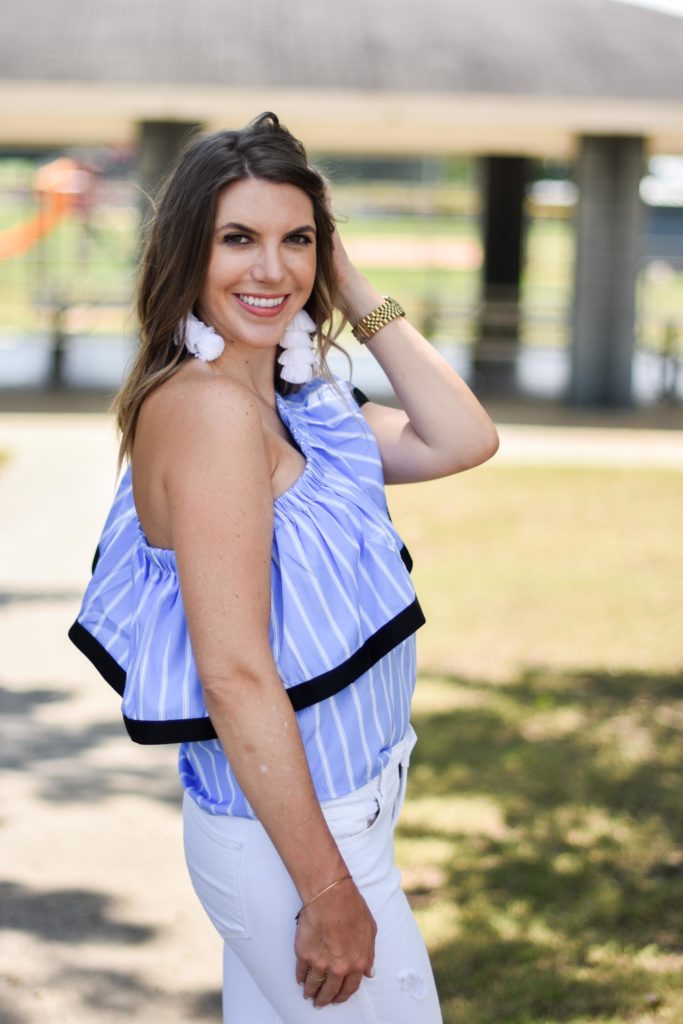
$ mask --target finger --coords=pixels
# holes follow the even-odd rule
[[[342,979],[330,973],[325,980],[320,986],[314,998],[314,1007],[323,1007],[333,1002],[340,990]]]
[[[352,972],[346,976],[338,992],[332,1000],[333,1004],[339,1004],[344,1002],[357,991],[364,975],[360,972]]]
[[[297,955],[296,966],[296,977],[297,983],[303,985],[305,981],[308,970],[309,972],[310,967],[309,963],[304,959],[298,956]]]
[[[304,982],[304,998],[309,999],[314,999],[318,994],[321,988],[327,981],[328,977],[326,973],[320,972],[313,968],[309,967],[306,974]],[[334,988],[334,983],[327,987]]]

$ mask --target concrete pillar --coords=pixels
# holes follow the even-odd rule
[[[202,128],[198,123],[155,121],[142,121],[138,125],[137,170],[138,183],[141,190],[141,213],[144,219],[150,208],[150,199],[153,198],[161,181],[192,134]]]
[[[520,316],[520,283],[524,254],[524,203],[530,163],[525,157],[505,156],[491,156],[482,159],[484,216],[483,229],[484,257],[482,293],[474,367],[485,390],[509,390],[514,387],[515,367],[519,338]]]
[[[625,407],[632,404],[632,364],[634,351],[635,293],[642,238],[642,205],[639,194],[639,184],[645,167],[645,145],[642,137],[588,137],[581,138],[577,169],[579,196],[576,223],[577,233],[569,399],[572,404]]]

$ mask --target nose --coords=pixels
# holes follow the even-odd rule
[[[283,276],[283,262],[282,255],[277,245],[264,245],[260,246],[252,268],[252,275],[255,280],[266,283],[275,283],[281,281]]]

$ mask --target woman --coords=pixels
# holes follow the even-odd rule
[[[307,163],[305,150],[270,113],[240,131],[219,133],[197,140],[184,152],[162,191],[142,264],[139,297],[142,348],[117,401],[122,458],[131,459],[104,531],[83,607],[70,635],[123,696],[123,713],[132,738],[145,742],[183,741],[180,751],[186,857],[194,887],[224,941],[224,1021],[245,1024],[317,1021],[316,1007],[341,1024],[377,1021],[432,1024],[442,1019],[428,957],[393,866],[393,831],[405,790],[406,770],[414,738],[408,714],[415,678],[414,633],[424,620],[409,579],[410,558],[388,517],[383,484],[433,479],[475,466],[495,454],[496,428],[462,380],[406,320],[397,302],[383,299],[349,261],[335,228],[323,180]],[[380,406],[329,373],[326,365],[335,308],[352,324],[390,379],[402,409]]]

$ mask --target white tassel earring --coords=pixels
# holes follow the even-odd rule
[[[184,322],[184,330],[185,344],[189,352],[202,361],[208,362],[216,359],[223,353],[225,346],[224,339],[211,327],[207,325],[190,313]],[[177,339],[176,344],[180,344]]]
[[[299,384],[308,383],[313,377],[313,365],[316,359],[316,353],[311,336],[316,330],[316,324],[305,311],[301,310],[294,317],[287,327],[280,344],[283,350],[278,359],[281,366],[280,375],[282,379],[290,383]]]

